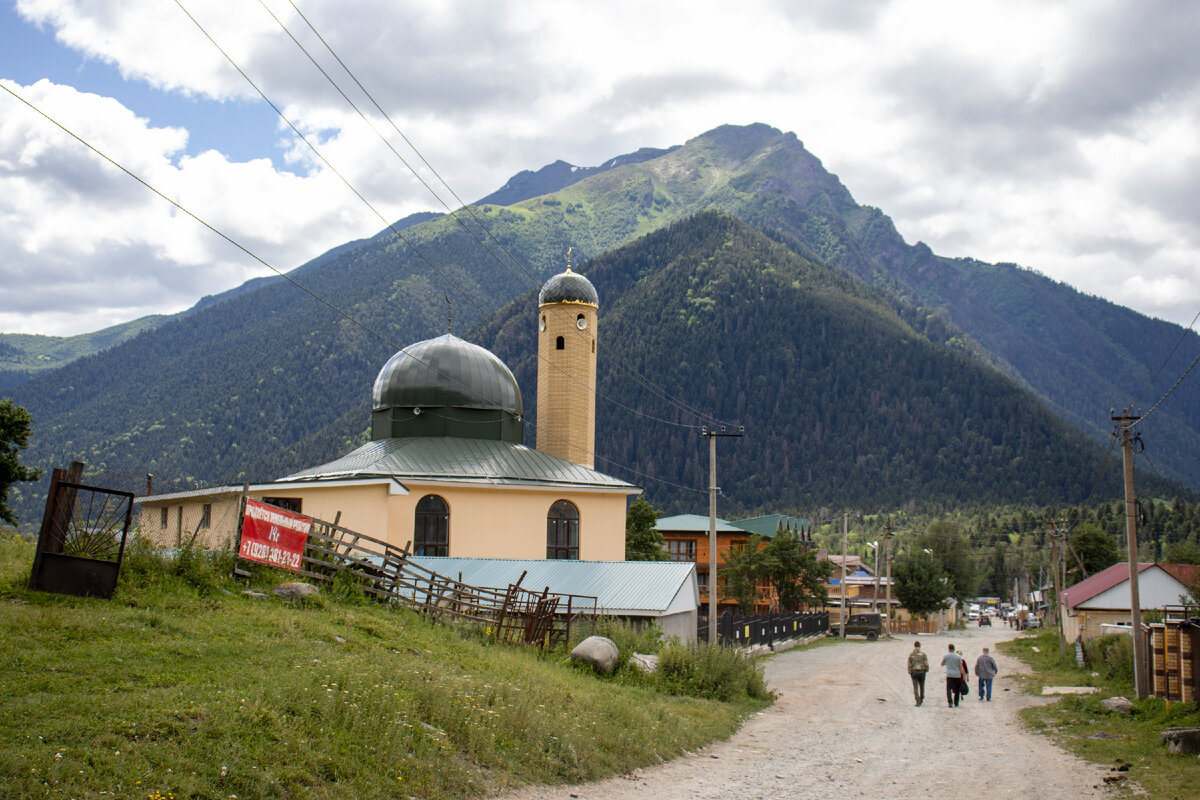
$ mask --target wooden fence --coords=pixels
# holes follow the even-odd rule
[[[297,573],[314,582],[332,586],[336,580],[351,581],[374,599],[406,607],[441,623],[476,627],[486,635],[501,641],[547,647],[569,642],[573,629],[590,626],[594,631],[598,599],[594,597],[553,592],[547,586],[540,592],[521,587],[525,573],[516,582],[503,587],[480,587],[431,571],[411,561],[409,551],[331,522],[314,519]],[[235,574],[247,577],[250,573],[235,565]]]
[[[1190,702],[1200,697],[1200,617],[1188,617],[1183,614],[1173,614],[1169,611],[1177,607],[1169,607],[1164,622],[1147,625],[1151,657],[1150,694],[1168,700]]]

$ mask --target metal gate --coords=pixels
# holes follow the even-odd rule
[[[132,517],[134,493],[80,483],[84,464],[73,461],[69,470],[57,469],[53,472],[30,579],[30,589],[81,596],[111,597],[115,590],[124,548]]]

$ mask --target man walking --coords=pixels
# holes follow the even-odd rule
[[[946,671],[946,694],[949,707],[954,708],[959,706],[963,659],[955,650],[955,646],[951,643],[941,662]]]
[[[989,653],[989,648],[984,647],[982,654],[976,661],[975,670],[978,681],[979,700],[984,702],[986,693],[986,700],[990,702],[992,698],[992,686],[994,677],[998,674],[998,667],[995,660]]]
[[[929,668],[928,659],[926,655],[921,649],[920,641],[916,641],[913,648],[908,657],[907,668],[912,680],[914,696],[916,706],[922,706],[924,699],[926,674]]]

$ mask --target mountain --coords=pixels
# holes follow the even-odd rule
[[[327,302],[323,304],[280,278],[263,280],[209,300],[139,337],[31,379],[11,392],[36,420],[29,462],[50,467],[76,457],[100,469],[156,474],[156,488],[270,477],[338,455],[366,435],[370,386],[379,367],[400,346],[444,333],[451,312],[456,333],[488,321],[500,307],[562,269],[570,245],[577,265],[709,209],[723,211],[749,224],[796,257],[839,273],[844,287],[866,290],[900,322],[896,336],[918,335],[939,351],[1006,376],[1037,393],[1066,419],[1104,440],[1107,408],[1125,406],[1180,337],[1182,329],[1088,297],[1026,269],[939,258],[922,244],[907,245],[880,210],[861,206],[793,135],[754,125],[719,128],[662,154],[636,154],[551,192],[508,205],[480,204],[472,213],[405,221],[369,239],[348,243],[295,269],[291,276]],[[1198,486],[1200,388],[1184,383],[1157,412],[1144,438],[1160,471]],[[716,389],[691,397],[690,403],[732,423],[745,424],[767,408],[781,403],[774,361],[753,361],[762,374],[743,373],[732,413],[718,414]],[[693,485],[687,464],[673,458],[665,468],[636,448],[613,440],[607,457],[674,483]],[[811,418],[824,440],[833,428],[885,434],[872,420],[829,408],[829,418]],[[881,502],[897,494],[881,483],[885,465],[858,456],[876,446],[865,437],[850,459],[873,481]],[[842,468],[828,463],[834,453],[787,452],[788,469],[811,468],[816,477]],[[882,361],[878,370],[854,376],[817,370],[819,385],[880,379],[894,364]],[[852,344],[840,337],[815,336],[824,358]],[[500,351],[519,328],[513,320],[491,342]],[[960,501],[988,497],[993,488],[981,479]],[[850,490],[838,484],[824,504],[843,505]],[[537,190],[528,180],[509,187],[516,198]],[[638,340],[627,340],[626,362],[637,363]],[[657,442],[679,434],[669,426],[653,436]],[[676,360],[692,364],[692,350],[685,346]],[[527,402],[536,395],[532,383],[523,381]],[[888,408],[892,402],[881,388],[878,403]],[[616,310],[620,295],[601,295]],[[755,472],[768,467],[753,463],[737,465]],[[733,346],[744,330],[735,321]]]
[[[0,333],[0,393],[27,381],[32,376],[59,368],[83,356],[93,354],[115,346],[147,330],[152,330],[168,318],[162,315],[152,315],[97,331],[73,336],[49,336],[32,334]]]
[[[936,344],[914,331],[879,293],[843,274],[807,260],[733,217],[707,212],[659,230],[590,262],[587,273],[600,295],[597,453],[604,454],[599,466],[636,482],[624,464],[694,489],[680,490],[668,483],[642,479],[653,504],[669,512],[693,510],[704,504],[709,462],[700,425],[744,424],[745,437],[720,441],[719,483],[723,488],[722,513],[745,514],[846,504],[855,507],[955,504],[966,498],[989,504],[1040,505],[1084,502],[1102,470],[1104,451],[1013,380],[962,352]],[[482,341],[510,364],[522,386],[534,384],[536,342],[528,311],[537,298],[531,294],[516,299],[481,328]],[[1120,473],[1114,469],[1099,487],[1104,497],[1120,495]],[[682,405],[705,409],[711,419],[688,413]],[[653,386],[630,377],[653,376]],[[526,416],[537,415],[527,398]],[[667,401],[663,391],[684,402]]]

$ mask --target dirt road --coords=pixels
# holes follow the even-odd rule
[[[1010,676],[1024,665],[995,652],[994,643],[1016,635],[1004,626],[920,638],[931,662],[925,706],[915,708],[905,662],[916,636],[898,636],[894,641],[852,642],[800,652],[783,652],[771,658],[765,671],[770,684],[782,696],[774,706],[752,717],[732,739],[651,769],[597,783],[564,787],[536,787],[508,796],[508,800],[666,800],[702,798],[729,800],[844,800],[848,798],[894,798],[898,800],[1026,800],[1030,798],[1109,798],[1113,795],[1096,787],[1106,772],[1066,754],[1041,737],[1025,732],[1016,716],[1019,709],[1040,700],[1020,693]],[[944,673],[938,665],[950,641],[959,646],[972,666],[984,645],[991,647],[1000,667],[990,704],[966,697],[957,710],[946,707]]]

